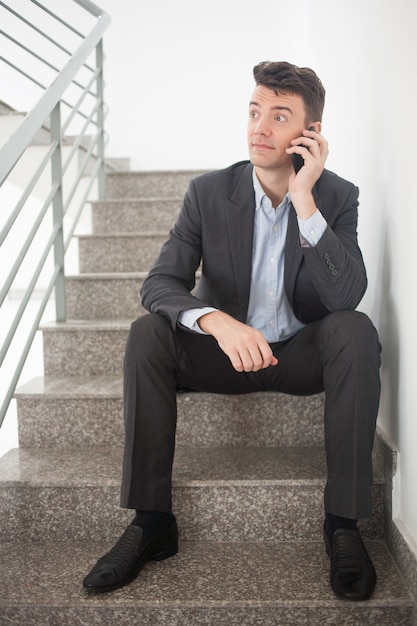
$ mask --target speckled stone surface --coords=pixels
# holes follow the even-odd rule
[[[323,442],[323,410],[324,398],[322,394],[302,398],[273,392],[260,392],[242,396],[236,395],[227,396],[216,394],[194,393],[179,393],[177,399],[178,413],[177,442],[182,443],[190,443],[194,445],[259,445],[263,446],[304,445],[315,445]]]
[[[106,196],[108,199],[135,198],[172,198],[183,197],[189,185],[189,181],[204,172],[200,170],[194,171],[161,171],[139,172],[124,172],[109,174],[106,179]]]
[[[414,542],[407,529],[400,519],[392,520],[390,516],[388,523],[388,529],[386,538],[390,551],[399,567],[407,588],[414,602],[412,622],[413,626],[417,626],[417,547]]]
[[[21,447],[37,447],[54,446],[58,448],[100,446],[123,442],[124,437],[122,400],[115,398],[87,398],[56,398],[51,401],[42,402],[35,399],[28,399],[19,401],[19,421],[18,425],[19,435],[19,443]]]
[[[135,319],[146,311],[141,305],[139,292],[147,273],[129,273],[127,274],[86,274],[66,278],[67,315],[67,319],[82,319],[86,320],[103,319]]]
[[[131,320],[90,321],[80,320],[63,323],[51,323],[43,326],[44,362],[45,376],[72,376],[109,375],[122,373],[125,347]]]
[[[177,430],[177,443],[201,446],[233,445],[256,446],[313,445],[323,443],[323,395],[300,397],[271,392],[261,392],[242,396],[187,392],[177,394],[178,417]],[[42,447],[49,445],[60,447],[89,446],[102,446],[124,441],[123,420],[122,381],[121,376],[68,378],[38,378],[19,388],[17,395],[20,446]]]
[[[155,198],[136,200],[111,200],[92,203],[92,223],[93,233],[99,234],[121,232],[153,231],[157,230],[162,233],[168,233],[173,224],[182,204],[183,197],[175,199]]]
[[[135,319],[146,312],[141,303],[140,291],[147,272],[131,272],[127,273],[104,273],[75,275],[66,278],[67,316],[68,321],[77,319],[88,320],[111,319]],[[196,272],[196,285],[198,285],[200,272]]]
[[[108,543],[65,542],[53,543],[43,541],[38,543],[0,544],[0,559],[3,565],[0,587],[1,624],[49,626],[70,625],[129,626],[133,624],[179,626],[245,625],[250,626],[364,626],[368,625],[409,626],[411,602],[398,571],[383,542],[375,541],[368,542],[368,549],[379,573],[378,585],[372,600],[361,603],[348,603],[335,598],[328,583],[329,563],[322,542],[274,542],[252,543],[180,542],[179,554],[165,561],[147,564],[135,581],[122,589],[106,594],[89,594],[82,589],[81,581],[98,558],[111,547]]]
[[[205,448],[177,446],[174,463],[173,482],[174,509],[180,524],[182,538],[189,540],[294,540],[317,539],[321,536],[323,512],[322,502],[326,473],[323,446],[268,448],[231,447]],[[36,449],[14,449],[0,459],[0,540],[39,540],[43,537],[59,541],[65,538],[84,539],[115,539],[120,522],[128,519],[126,512],[119,509],[119,491],[121,471],[122,446],[108,448]],[[383,531],[383,491],[380,477],[376,475],[374,490],[374,516],[363,525],[364,535],[381,538]]]
[[[123,272],[135,272],[148,271],[155,261],[164,242],[169,235],[154,233],[102,235],[91,235],[78,237],[79,253],[79,265],[81,273]]]

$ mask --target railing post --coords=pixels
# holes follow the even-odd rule
[[[64,259],[65,252],[64,247],[63,224],[63,192],[61,142],[61,123],[60,104],[59,100],[51,112],[51,142],[57,141],[58,146],[51,158],[52,186],[56,185],[57,189],[54,195],[52,203],[53,211],[53,226],[57,229],[57,233],[54,244],[54,258],[55,266],[60,268],[56,281],[55,288],[55,298],[56,320],[60,322],[66,321],[66,305],[65,282]]]
[[[98,139],[97,148],[100,164],[98,172],[98,196],[100,200],[103,200],[105,196],[105,146],[104,123],[104,90],[103,67],[104,62],[103,47],[103,41],[101,38],[96,47],[96,65],[99,70],[97,78],[97,97],[99,104],[97,112]]]

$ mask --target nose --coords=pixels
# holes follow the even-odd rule
[[[260,116],[256,121],[255,125],[254,126],[254,133],[257,134],[261,135],[268,136],[271,134],[270,127],[268,121],[264,116]]]

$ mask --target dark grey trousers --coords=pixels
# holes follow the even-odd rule
[[[214,338],[181,329],[173,330],[169,321],[159,314],[147,314],[132,324],[126,347],[124,389],[125,430],[126,436],[120,506],[133,509],[171,511],[171,479],[176,427],[176,389],[183,387],[195,390],[228,394],[236,394],[267,390],[273,390],[296,395],[310,395],[325,391],[324,427],[328,475],[324,498],[324,511],[354,519],[371,516],[372,452],[380,393],[380,346],[376,330],[366,315],[355,311],[339,311],[308,325],[288,340],[271,346],[280,364],[257,372],[243,373],[236,372]]]

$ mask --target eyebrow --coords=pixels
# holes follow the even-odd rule
[[[276,106],[271,107],[272,110],[287,111],[291,113],[293,113],[292,109],[290,108],[289,107],[276,105]],[[261,105],[255,101],[250,101],[249,106],[255,106],[260,107]]]

